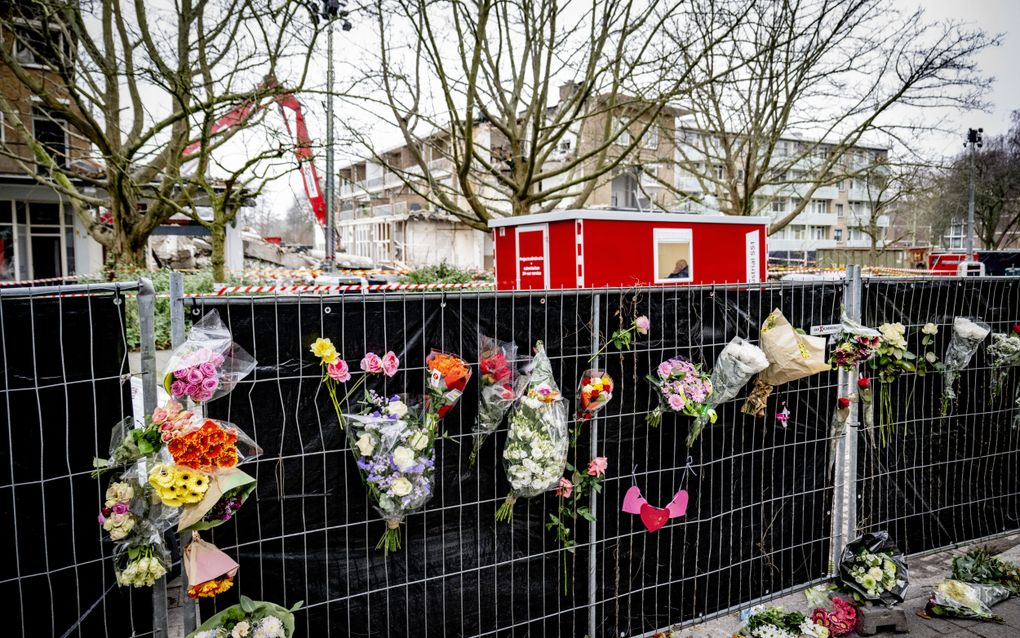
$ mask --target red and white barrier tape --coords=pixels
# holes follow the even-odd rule
[[[495,284],[487,282],[472,282],[468,283],[399,284],[337,285],[264,286],[257,285],[241,286],[222,286],[215,289],[214,295],[237,294],[294,293],[344,291],[384,291],[407,290],[434,290],[492,288]]]
[[[57,283],[67,281],[71,281],[79,279],[81,275],[67,275],[69,276],[45,278],[31,280],[9,281],[0,281],[0,287],[23,286],[27,286],[39,284],[46,284]]]

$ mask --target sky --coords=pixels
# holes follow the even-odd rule
[[[928,147],[925,154],[931,157],[949,157],[961,151],[967,128],[983,128],[986,135],[1001,135],[1009,128],[1011,111],[1020,109],[1020,71],[1017,67],[1020,62],[1020,0],[889,0],[890,4],[905,12],[911,12],[919,7],[924,9],[927,18],[934,21],[949,20],[961,22],[990,34],[1002,34],[1001,46],[986,49],[976,58],[983,73],[996,78],[987,99],[991,106],[988,112],[973,111],[964,113],[956,112],[946,114],[951,130],[959,132],[933,136],[925,140]],[[345,75],[374,54],[376,44],[371,34],[374,25],[358,25],[358,18],[353,16],[353,30],[349,32],[336,31],[334,60],[337,67],[338,88],[346,88],[343,82]],[[282,214],[296,201],[306,200],[299,173],[295,170],[290,179],[277,181],[265,192],[263,204]],[[325,138],[325,113],[322,96],[304,98],[305,112],[311,136],[320,140]],[[324,38],[321,42],[321,54],[314,64],[313,72],[325,77],[326,44]],[[321,153],[315,159],[324,188],[325,184],[325,160]],[[338,148],[337,163],[341,163],[344,153]],[[337,117],[347,117],[341,110]]]

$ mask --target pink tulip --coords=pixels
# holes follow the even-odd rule
[[[396,355],[392,351],[388,351],[382,358],[381,363],[383,373],[388,377],[393,377],[397,371],[399,366],[399,361]]]

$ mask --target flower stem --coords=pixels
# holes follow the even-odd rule
[[[401,543],[399,521],[395,520],[387,520],[387,528],[382,537],[376,546],[376,550],[382,548],[386,554],[401,549]]]
[[[512,521],[513,512],[513,508],[517,498],[512,492],[506,498],[504,502],[498,510],[495,517],[497,521],[508,522]]]

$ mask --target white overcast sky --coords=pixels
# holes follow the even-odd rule
[[[892,5],[905,12],[910,12],[919,7],[923,8],[928,19],[961,21],[992,34],[1003,34],[1001,46],[985,50],[977,59],[983,72],[996,78],[987,101],[992,104],[989,112],[950,113],[947,119],[958,133],[930,138],[928,152],[933,156],[952,156],[962,148],[963,135],[968,127],[984,128],[986,135],[1002,134],[1008,129],[1011,110],[1020,109],[1020,0],[889,0]],[[344,67],[356,66],[374,53],[373,24],[360,25],[354,16],[354,29],[350,32],[336,31],[335,60],[338,70],[338,89],[343,85]],[[264,195],[264,203],[280,213],[290,207],[295,199],[304,201],[304,193],[299,173],[294,171],[291,179],[274,182]],[[318,143],[325,140],[325,111],[321,95],[303,99],[310,134]],[[321,77],[325,77],[326,43],[324,37],[320,42],[321,55],[316,62]],[[325,157],[320,152],[315,160],[324,187],[325,181]],[[344,149],[337,148],[338,165],[344,156]],[[337,117],[347,117],[341,110]]]

